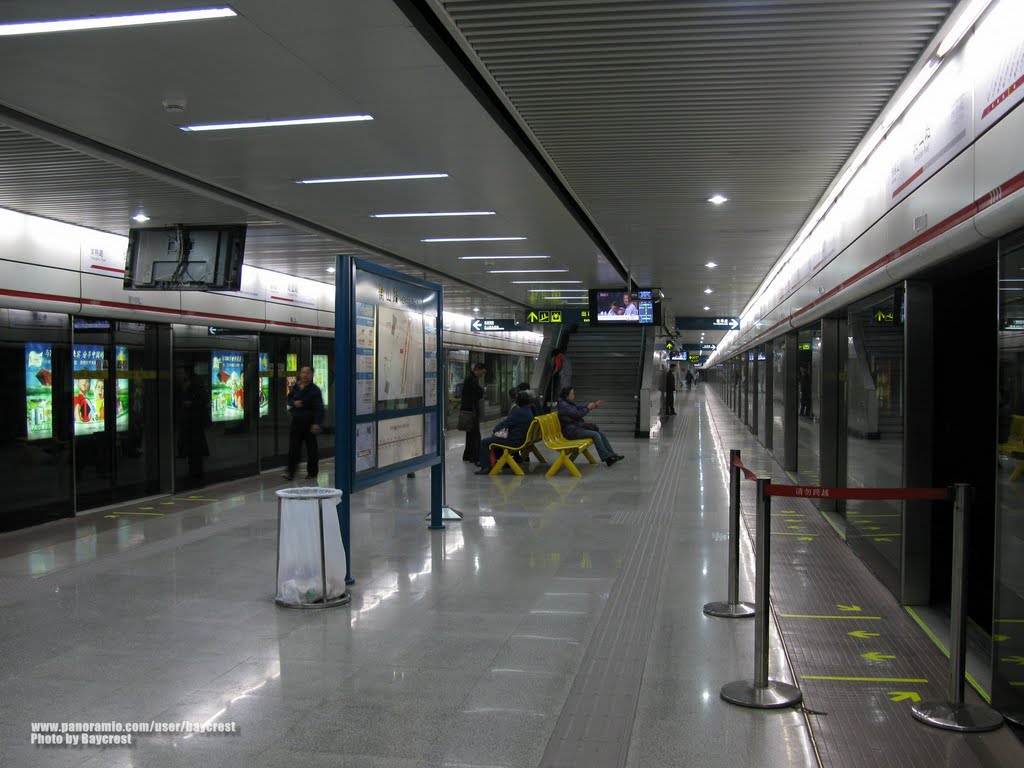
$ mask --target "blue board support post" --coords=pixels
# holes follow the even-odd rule
[[[345,584],[354,585],[355,581],[351,574],[351,513],[352,475],[354,444],[352,417],[354,411],[353,366],[351,350],[354,339],[353,314],[348,310],[352,304],[352,286],[354,265],[351,256],[338,255],[336,259],[335,342],[335,413],[335,485],[344,493],[337,506],[337,511],[346,561]]]
[[[445,528],[442,522],[442,516],[444,473],[444,464],[442,459],[442,462],[431,467],[431,499],[430,522],[428,528],[432,530]]]

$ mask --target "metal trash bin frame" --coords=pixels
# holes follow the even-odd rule
[[[314,499],[317,503],[317,520],[319,529],[321,596],[319,600],[311,602],[290,602],[275,596],[275,604],[285,607],[299,609],[318,609],[337,606],[349,603],[352,596],[346,591],[335,597],[327,598],[326,554],[324,541],[323,506],[324,501],[336,501],[342,498],[343,492],[338,489],[309,486],[280,489],[275,492],[278,498],[277,552],[275,578],[277,584],[277,594],[280,594],[280,565],[281,551],[282,509],[284,499],[310,501]]]

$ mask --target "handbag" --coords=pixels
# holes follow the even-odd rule
[[[460,431],[471,431],[476,428],[477,423],[475,413],[471,411],[461,411],[460,409],[457,425],[457,429]]]
[[[493,436],[496,438],[503,439],[508,438],[509,434],[509,430],[506,428],[501,429],[493,431]]]

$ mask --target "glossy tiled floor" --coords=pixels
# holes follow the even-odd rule
[[[321,611],[296,611],[274,606],[277,474],[0,536],[0,763],[4,766],[440,766],[480,768],[554,766],[797,766],[818,764],[806,716],[800,709],[766,712],[729,706],[718,698],[723,683],[752,676],[752,622],[708,619],[700,610],[706,601],[726,598],[726,476],[722,424],[729,418],[715,397],[699,389],[678,397],[679,416],[660,424],[648,442],[618,437],[614,446],[628,458],[614,467],[582,465],[583,478],[546,478],[535,464],[527,476],[479,477],[462,461],[457,432],[449,443],[447,502],[466,516],[442,531],[428,531],[429,472],[390,482],[353,497],[352,604]],[[237,729],[227,734],[135,734],[131,746],[32,746],[32,722],[221,722]],[[793,680],[773,626],[771,677]],[[753,593],[748,539],[744,536],[743,596]]]

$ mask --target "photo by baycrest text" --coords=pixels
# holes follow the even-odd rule
[[[155,721],[139,722],[105,721],[101,722],[31,722],[30,744],[41,746],[92,746],[131,745],[135,734],[235,734],[239,732],[236,722],[195,722],[191,721],[159,722]]]

